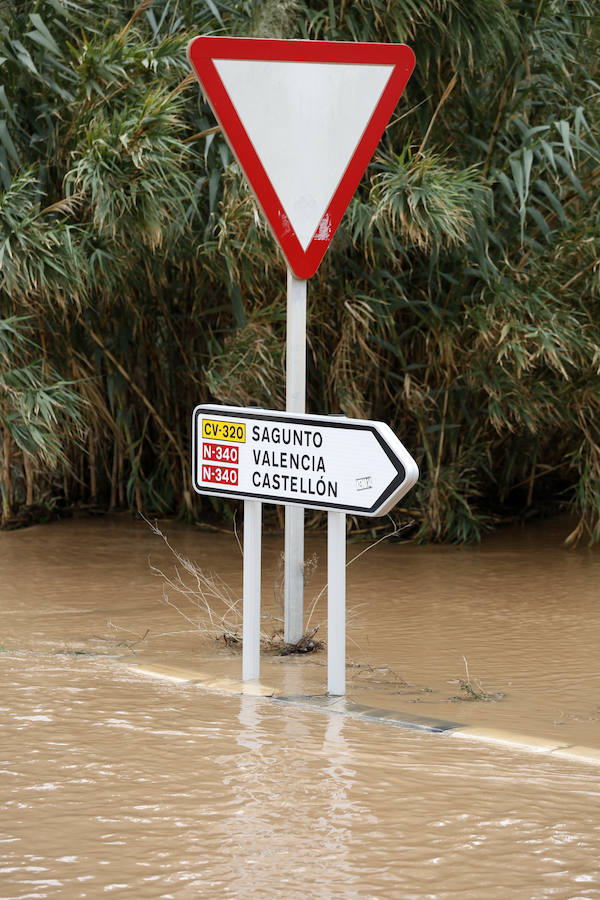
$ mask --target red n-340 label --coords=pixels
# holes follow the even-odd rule
[[[202,465],[202,481],[207,482],[221,484],[238,485],[238,469],[227,466],[209,465],[204,463]]]
[[[239,447],[232,445],[227,445],[215,443],[203,442],[202,456],[203,460],[220,462],[224,462],[237,465],[239,461]]]

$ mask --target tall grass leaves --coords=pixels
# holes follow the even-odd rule
[[[600,307],[600,106],[597,4],[589,0],[536,3],[495,0],[361,0],[344,4],[296,0],[232,3],[215,0],[173,0],[159,5],[75,0],[42,0],[0,11],[0,475],[4,519],[30,496],[175,513],[187,517],[232,513],[225,504],[192,498],[188,453],[189,411],[202,401],[284,406],[285,265],[209,108],[189,73],[184,47],[196,33],[359,41],[407,41],[417,50],[417,68],[318,273],[309,286],[308,407],[317,412],[340,411],[388,421],[419,460],[421,480],[407,501],[421,540],[474,541],[497,522],[569,508],[578,516],[572,539],[600,540]],[[33,470],[28,457],[46,461]]]

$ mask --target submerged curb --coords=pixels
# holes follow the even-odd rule
[[[433,733],[439,733],[451,731],[462,726],[458,723],[435,718],[417,715],[402,711],[394,711],[377,708],[351,702],[342,697],[336,697],[320,695],[273,695],[273,700],[277,702],[305,706],[347,716],[351,718],[373,720],[394,726]]]
[[[513,749],[567,760],[600,765],[600,749],[517,733],[506,730],[472,725],[429,717],[398,710],[391,710],[358,704],[345,699],[322,694],[312,695],[278,695],[276,689],[257,682],[244,682],[226,678],[215,678],[212,674],[174,666],[134,664],[126,667],[131,671],[141,675],[199,685],[206,689],[224,693],[271,698],[274,702],[292,705],[345,716],[349,718],[376,722],[402,728],[424,732],[449,734],[471,740],[495,744]]]
[[[226,678],[217,678],[213,675],[195,670],[180,667],[155,664],[149,665],[140,664],[126,666],[131,671],[157,678],[161,678],[177,682],[184,682],[198,684],[205,688],[221,692],[254,696],[272,697],[275,692],[275,688],[270,688],[257,682],[243,682]]]
[[[457,728],[455,733],[464,738],[498,744],[525,751],[600,765],[600,748],[586,746],[556,741],[550,739],[531,736],[499,729],[487,728],[476,726],[463,726]]]

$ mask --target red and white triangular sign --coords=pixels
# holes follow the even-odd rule
[[[201,36],[189,42],[188,57],[228,141],[247,178],[285,256],[296,277],[305,279],[314,274],[354,193],[413,70],[416,57],[407,45],[216,37]]]

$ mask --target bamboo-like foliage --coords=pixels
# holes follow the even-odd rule
[[[285,266],[187,65],[185,43],[197,33],[371,41],[408,41],[416,50],[417,68],[319,272],[309,285],[309,408],[388,420],[419,461],[422,478],[408,501],[421,540],[474,540],[499,521],[570,507],[580,518],[570,539],[600,540],[600,273],[598,15],[593,0],[358,0],[331,4],[306,0],[145,0],[137,4],[94,0],[29,0],[0,7],[0,462],[4,523],[11,523],[21,507],[55,500],[192,516],[229,513],[227,504],[214,501],[207,510],[191,492],[188,423],[192,406],[205,400],[281,407],[284,387]]]

